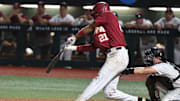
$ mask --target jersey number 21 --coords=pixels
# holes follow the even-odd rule
[[[106,34],[107,33],[103,33],[103,34],[98,35],[99,41],[102,42],[109,40]]]

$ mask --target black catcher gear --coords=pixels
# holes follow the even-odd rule
[[[144,58],[145,64],[149,65],[153,65],[153,58],[156,57],[161,57],[161,60],[164,61],[165,59],[165,57],[164,50],[157,47],[152,47],[152,48],[145,50],[144,54],[145,54]]]
[[[153,74],[151,74],[147,77],[146,82],[146,86],[148,90],[148,91],[151,101],[160,101],[160,98],[159,89],[157,89],[157,85],[161,85],[161,86],[165,91],[172,90],[174,89],[172,80],[168,79],[170,78],[160,76]]]

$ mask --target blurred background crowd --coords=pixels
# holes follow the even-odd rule
[[[0,23],[21,24],[30,25],[28,26],[39,25],[62,26],[66,25],[73,26],[84,26],[94,21],[91,15],[92,7],[91,8],[76,6],[69,6],[66,2],[62,2],[58,5],[50,6],[43,1],[39,1],[34,7],[22,4],[20,2],[16,2],[12,5],[0,5]],[[175,11],[169,7],[166,8],[162,11],[155,11],[148,9],[142,8],[128,7],[111,9],[113,11],[114,15],[118,17],[120,26],[123,28],[130,28],[146,30],[149,29],[155,29],[159,30],[166,29],[176,29],[180,31],[180,19],[177,17],[180,17],[180,13],[177,11]],[[26,58],[32,58],[40,60],[47,60],[52,58],[56,54],[52,52],[53,44],[54,32],[32,32],[34,31],[25,33],[25,41],[24,54]],[[17,33],[12,31],[0,31],[0,57],[12,57],[16,55],[17,41]],[[143,59],[142,60],[144,50],[152,47],[158,44],[162,44],[166,48],[167,41],[165,36],[139,36],[136,41],[137,41],[136,49],[133,54],[141,63]],[[66,51],[60,60],[70,61],[73,59],[85,59],[82,57],[88,57],[90,54],[85,52],[83,53],[74,52],[70,51]],[[174,45],[175,45],[174,50],[174,62],[180,65],[180,38],[176,37]],[[62,47],[65,40],[68,36],[76,33],[60,33],[60,47]],[[90,37],[88,36],[77,41],[76,44],[85,44],[91,41]],[[104,57],[104,53],[97,49],[96,54],[96,58],[100,59]],[[70,68],[72,67],[67,67]]]

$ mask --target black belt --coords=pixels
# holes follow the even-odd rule
[[[122,47],[112,47],[115,48],[117,50],[122,49]],[[107,53],[111,52],[111,50],[112,48],[108,49],[107,48]]]

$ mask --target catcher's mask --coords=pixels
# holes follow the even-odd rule
[[[145,64],[148,65],[153,65],[153,61],[154,57],[161,57],[161,60],[164,61],[165,57],[164,58],[164,53],[163,49],[161,49],[157,47],[152,47],[152,48],[145,50],[144,55],[145,53],[144,60]]]

